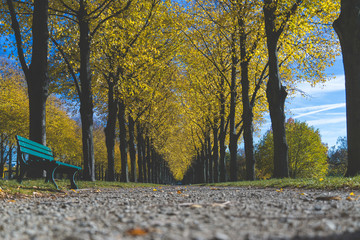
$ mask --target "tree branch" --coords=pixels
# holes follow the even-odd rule
[[[18,55],[20,62],[22,68],[26,77],[28,77],[29,71],[29,69],[26,63],[24,54],[22,40],[19,24],[16,17],[16,13],[13,5],[12,0],[7,0],[7,4],[9,8],[11,19],[12,24],[11,25],[14,31],[16,42]]]
[[[65,53],[61,47],[53,37],[51,36],[50,38],[51,40],[59,51],[63,58],[68,68],[68,70],[74,81],[76,89],[78,93],[79,98],[80,97],[82,92],[76,76],[75,72],[68,59]]]

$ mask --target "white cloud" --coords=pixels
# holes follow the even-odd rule
[[[330,92],[340,91],[344,91],[345,89],[345,76],[343,75],[338,75],[333,79],[332,79],[323,84],[318,84],[314,87],[312,87],[310,83],[306,82],[301,83],[297,85],[297,89],[298,89],[306,94],[311,96],[319,94],[324,94]]]
[[[346,123],[346,117],[339,117],[337,118],[321,119],[307,121],[308,124],[311,125],[317,126],[320,125],[333,124],[338,123],[336,124],[341,123]]]
[[[344,107],[346,106],[346,103],[337,103],[335,104],[330,104],[314,106],[306,107],[291,109],[291,112],[298,113],[299,115],[292,117],[294,118],[298,118],[315,114],[321,112]]]

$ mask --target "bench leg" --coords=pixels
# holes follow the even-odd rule
[[[46,180],[44,180],[48,182],[50,180],[55,186],[57,190],[58,188],[58,186],[55,181],[54,178],[55,171],[59,165],[56,166],[51,169],[49,169],[49,170],[47,173]],[[50,174],[49,178],[48,176],[48,172],[49,172]]]
[[[20,169],[20,174],[17,179],[18,182],[21,183],[22,183],[22,181],[27,169],[26,168],[25,166],[21,166]]]
[[[77,169],[76,171],[73,171],[75,172],[71,175],[70,176],[71,189],[78,189],[78,187],[75,183],[75,176],[78,171]]]

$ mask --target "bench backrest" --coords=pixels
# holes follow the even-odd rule
[[[33,141],[17,135],[16,137],[18,145],[19,150],[21,154],[22,155],[25,153],[35,157],[36,161],[53,161],[54,159],[53,154],[50,148],[48,147]],[[25,163],[27,162],[25,158],[22,156],[22,159]]]

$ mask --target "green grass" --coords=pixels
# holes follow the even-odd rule
[[[333,190],[337,189],[354,190],[360,190],[360,176],[351,178],[335,177],[327,177],[316,179],[275,179],[251,181],[227,182],[223,183],[197,184],[201,186],[223,186],[269,188],[301,188],[312,189]],[[25,180],[20,184],[14,180],[6,181],[8,180],[0,180],[0,198],[8,198],[27,197],[35,195],[38,196],[47,196],[57,194],[66,194],[70,189],[69,180],[56,180],[60,190],[56,190],[52,183],[44,183],[44,179],[40,179],[38,180]],[[76,181],[80,189],[90,189],[113,188],[125,188],[148,187],[157,187],[160,185],[145,183],[129,183],[113,182],[97,181],[93,182],[81,181]]]
[[[20,184],[15,180],[0,180],[0,186],[1,190],[0,193],[0,197],[24,197],[32,195],[45,196],[53,194],[63,194],[70,190],[70,183],[68,179],[60,180],[55,180],[58,185],[59,189],[58,191],[52,183],[45,183],[43,178],[38,180],[25,180]],[[87,181],[77,181],[78,189],[86,189],[115,188],[125,188],[148,187],[154,187],[160,185],[145,183],[129,183],[113,182],[97,181],[93,182]]]
[[[248,187],[271,188],[295,188],[318,189],[327,189],[331,190],[340,189],[360,189],[360,176],[350,178],[338,177],[327,177],[315,179],[288,179],[290,178],[282,179],[274,179],[264,180],[248,181],[230,182],[222,183],[202,184],[200,185],[213,186],[225,186]]]

